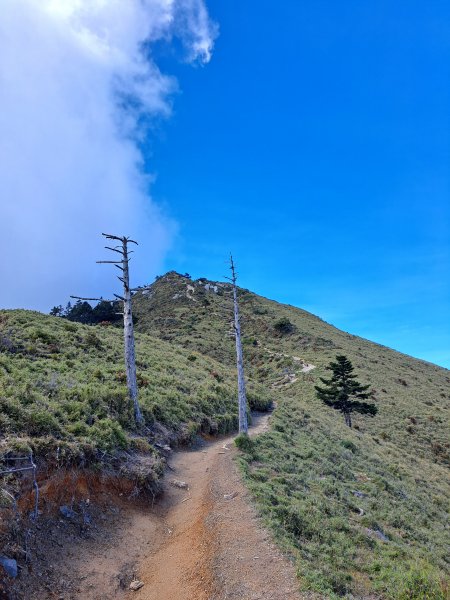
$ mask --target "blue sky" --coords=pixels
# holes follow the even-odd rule
[[[0,307],[48,310],[73,295],[108,297],[119,290],[111,268],[94,262],[105,257],[101,231],[132,235],[140,244],[132,265],[132,283],[141,284],[170,269],[219,280],[227,273],[227,257],[232,250],[239,270],[241,285],[273,299],[305,308],[343,329],[450,368],[450,82],[450,3],[427,0],[409,2],[310,0],[179,0],[170,4],[165,0],[3,0],[0,24],[0,235],[1,280],[11,282],[0,290]]]
[[[423,1],[398,2],[272,1],[209,1],[210,15],[221,26],[212,61],[204,68],[193,69],[176,62],[173,50],[161,46],[159,61],[178,77],[181,92],[175,99],[174,115],[145,150],[156,178],[152,195],[179,224],[178,237],[165,262],[166,268],[219,280],[226,272],[226,257],[232,249],[239,268],[241,285],[271,298],[308,309],[338,327],[450,368],[450,129],[449,122],[450,6],[447,2]]]

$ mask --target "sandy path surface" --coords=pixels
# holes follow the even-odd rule
[[[166,525],[164,542],[153,553],[142,560],[137,568],[139,579],[145,583],[141,590],[129,594],[139,600],[255,600],[259,599],[292,600],[299,598],[294,566],[281,555],[260,523],[251,504],[232,458],[235,451],[231,447],[233,437],[208,444],[203,450],[177,453],[170,465],[174,468],[173,477],[169,477],[163,503],[157,508]],[[251,432],[254,436],[268,428],[268,415],[259,418]],[[174,479],[184,481],[189,485],[189,490],[179,489],[169,483]]]

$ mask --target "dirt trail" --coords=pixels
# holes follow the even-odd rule
[[[138,567],[139,578],[144,582],[144,588],[129,595],[140,600],[249,600],[257,599],[287,600],[299,598],[294,568],[277,550],[260,524],[246,496],[246,492],[232,459],[234,451],[231,447],[232,437],[209,444],[199,451],[177,453],[171,465],[175,470],[168,483],[164,501],[157,509],[165,523],[165,540],[155,552],[143,560]],[[268,415],[260,416],[251,432],[252,436],[262,432],[268,428]],[[189,486],[189,490],[179,489],[169,484],[172,479],[185,481]]]
[[[275,389],[281,388],[292,385],[298,381],[297,373],[301,373],[306,374],[316,368],[316,366],[307,362],[300,357],[271,350],[263,345],[263,349],[271,356],[282,358],[290,358],[298,366],[292,370],[286,369],[283,375],[274,382],[271,387]]]
[[[60,518],[52,522],[50,528],[43,528],[36,541],[35,566],[27,576],[18,579],[15,598],[73,600],[213,600],[295,600],[300,598],[294,566],[279,552],[262,526],[250,501],[234,462],[233,437],[207,442],[199,450],[174,452],[164,484],[164,496],[154,505],[132,505],[128,499],[119,496],[99,510],[89,534],[80,536],[71,524]],[[261,415],[255,419],[250,435],[261,433],[268,428],[269,415]],[[139,591],[129,591],[129,585],[132,580],[140,580],[145,584]],[[170,484],[174,480],[185,481],[190,489],[181,489]]]

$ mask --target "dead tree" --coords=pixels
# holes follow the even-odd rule
[[[229,280],[232,282],[234,315],[234,334],[236,346],[238,385],[238,396],[239,418],[239,433],[248,434],[247,406],[246,389],[244,373],[243,356],[241,336],[240,318],[237,294],[237,288],[236,283],[237,279],[235,267],[232,255],[230,255],[230,268],[232,276]]]
[[[124,336],[124,353],[128,393],[133,403],[135,420],[137,424],[142,424],[144,420],[138,400],[138,393],[136,372],[134,330],[132,315],[131,289],[129,279],[129,254],[133,252],[128,249],[128,243],[133,243],[137,245],[136,241],[124,236],[123,237],[102,233],[107,240],[112,240],[121,242],[114,247],[105,246],[106,249],[117,253],[121,256],[118,260],[106,261],[97,261],[98,264],[114,264],[122,273],[117,277],[123,283],[123,296],[115,294],[113,295],[123,302]],[[70,297],[82,300],[88,299],[72,296]],[[102,300],[97,298],[91,298],[88,300]]]

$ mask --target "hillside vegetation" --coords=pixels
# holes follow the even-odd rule
[[[39,456],[49,458],[58,447],[58,464],[84,464],[98,460],[120,450],[136,450],[151,451],[150,441],[189,443],[199,433],[225,433],[236,429],[237,412],[233,373],[213,359],[195,352],[187,352],[177,346],[145,334],[138,334],[136,341],[138,379],[141,403],[146,423],[145,430],[136,433],[132,407],[127,394],[123,358],[123,334],[120,327],[84,325],[30,311],[0,311],[0,429],[2,436],[2,455],[11,450],[27,451],[30,447]],[[250,401],[255,407],[266,408],[270,403],[270,396],[261,385],[250,385]]]
[[[448,472],[449,460],[448,421],[450,393],[450,372],[338,330],[308,312],[240,290],[244,351],[251,407],[265,409],[273,399],[277,405],[271,420],[271,431],[244,445],[239,459],[242,471],[262,515],[283,548],[294,557],[303,589],[311,589],[320,597],[446,599],[449,549],[447,510],[450,490]],[[121,329],[115,326],[87,326],[27,311],[0,311],[0,392],[3,450],[32,446],[38,455],[48,456],[58,447],[58,457],[66,456],[68,461],[107,460],[107,456],[125,449],[151,452],[154,440],[190,441],[199,433],[215,433],[236,430],[237,418],[234,341],[230,335],[231,301],[229,284],[197,280],[172,272],[134,294],[133,308],[136,317],[139,394],[147,426],[145,433],[136,432],[124,385]],[[349,357],[361,384],[370,384],[370,399],[378,408],[377,416],[354,415],[354,429],[347,428],[341,415],[318,400],[314,388],[328,373],[325,368],[339,353]]]
[[[307,312],[263,298],[241,289],[240,300],[248,376],[274,392],[278,407],[272,418],[272,431],[259,437],[248,446],[241,459],[243,473],[263,515],[282,545],[297,558],[299,578],[304,586],[327,597],[394,598],[446,598],[448,593],[445,582],[449,569],[448,500],[450,490],[448,472],[449,459],[448,424],[450,389],[450,372],[338,330]],[[227,310],[230,306],[229,285],[199,280],[195,282],[171,273],[135,296],[135,312],[138,317],[138,328],[216,359],[231,368],[234,360],[233,349],[226,341]],[[339,354],[345,354],[351,360],[360,381],[371,385],[371,400],[379,407],[376,417],[354,415],[354,430],[346,427],[342,417],[317,399],[314,387],[320,376],[329,376],[325,368]]]

